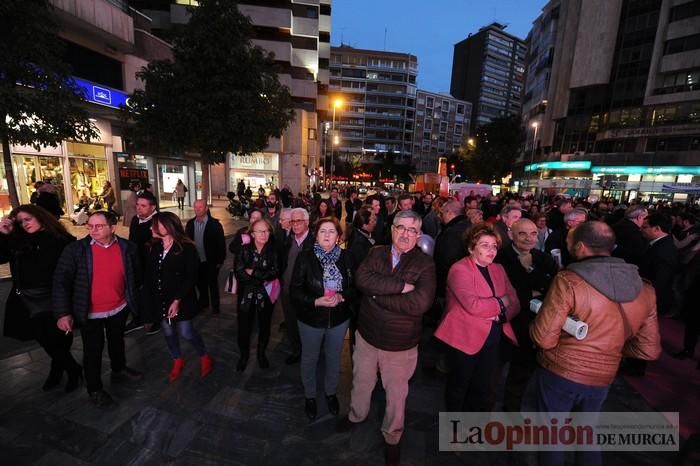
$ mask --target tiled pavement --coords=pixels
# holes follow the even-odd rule
[[[273,334],[269,349],[271,369],[261,371],[253,359],[244,373],[234,371],[238,356],[235,336],[236,325],[233,297],[225,294],[220,316],[204,312],[195,322],[216,362],[215,371],[206,380],[199,377],[199,365],[194,350],[183,342],[187,366],[180,380],[170,385],[166,379],[170,361],[162,335],[147,336],[139,332],[126,336],[128,365],[145,371],[144,381],[132,384],[111,386],[109,380],[109,364],[106,352],[103,366],[105,387],[119,402],[117,410],[105,411],[91,406],[82,388],[69,395],[59,390],[45,393],[40,388],[48,372],[48,361],[43,351],[33,343],[18,343],[0,337],[0,464],[12,465],[95,466],[148,465],[383,465],[382,440],[379,430],[384,401],[381,387],[376,389],[369,420],[349,433],[339,434],[334,431],[335,419],[327,413],[319,385],[319,419],[309,424],[303,413],[303,395],[297,366],[285,366],[286,349],[278,327],[282,309],[276,309],[273,319]],[[426,333],[417,371],[412,381],[407,403],[406,428],[402,443],[402,465],[489,465],[536,464],[532,455],[510,455],[494,453],[442,454],[438,452],[437,414],[441,406],[444,378],[429,368],[437,357]],[[645,411],[651,408],[619,379],[612,388],[605,407],[609,411]],[[604,465],[672,465],[673,454],[606,454]],[[339,393],[342,411],[347,410],[351,380],[350,355],[345,347]],[[4,303],[10,283],[0,283],[0,302]],[[77,358],[82,351],[81,338],[76,338],[72,348]]]

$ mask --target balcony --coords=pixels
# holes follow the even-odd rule
[[[124,1],[112,0],[50,0],[52,5],[56,8],[57,15],[62,22],[87,34],[97,37],[108,45],[121,52],[129,53],[133,51],[135,45],[133,18],[124,10],[128,7]]]

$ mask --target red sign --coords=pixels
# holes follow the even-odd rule
[[[120,190],[128,190],[131,184],[135,182],[140,182],[143,187],[148,183],[148,169],[126,168],[119,168]]]

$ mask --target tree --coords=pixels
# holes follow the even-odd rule
[[[47,0],[4,0],[0,5],[0,41],[3,45],[3,51],[0,55],[0,138],[2,142],[3,160],[11,205],[17,208],[19,201],[12,167],[11,144],[31,145],[38,150],[43,146],[57,146],[64,139],[88,140],[97,138],[100,134],[89,120],[89,114],[83,103],[85,95],[70,77],[70,70],[61,60],[63,53],[63,43],[57,34],[59,29],[52,7]]]
[[[458,151],[460,159],[464,162],[462,175],[472,180],[489,183],[494,182],[500,182],[501,178],[509,173],[518,155],[519,150],[525,136],[521,124],[520,118],[515,116],[496,118],[489,123],[478,128],[474,140],[473,146],[466,142]]]
[[[293,118],[292,101],[288,88],[278,81],[274,55],[251,43],[253,31],[250,21],[239,12],[235,2],[220,0],[199,0],[199,6],[191,9],[190,22],[174,35],[173,61],[153,61],[136,75],[145,82],[145,89],[133,92],[126,115],[134,123],[127,133],[137,146],[146,150],[171,154],[199,154],[202,164],[202,192],[205,200],[209,194],[208,177],[209,164],[224,162],[227,153],[246,154],[263,150],[271,137],[280,137]]]

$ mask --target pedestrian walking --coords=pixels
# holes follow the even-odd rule
[[[141,282],[141,267],[136,245],[115,235],[116,217],[108,211],[97,211],[90,214],[87,225],[89,233],[87,237],[69,244],[64,249],[55,269],[52,293],[53,312],[59,329],[67,334],[71,332],[75,326],[80,328],[83,345],[83,365],[88,394],[92,402],[99,407],[109,407],[114,405],[113,399],[103,388],[101,377],[102,355],[106,338],[112,371],[111,378],[113,383],[142,379],[142,373],[127,366],[124,341],[124,327],[130,309],[138,310],[137,283]]]
[[[161,327],[173,362],[168,378],[171,383],[178,379],[185,364],[179,342],[179,336],[189,341],[199,354],[200,360],[200,375],[205,378],[213,368],[213,362],[200,335],[193,326],[192,321],[199,310],[195,291],[200,260],[196,245],[185,233],[179,217],[171,212],[161,212],[154,216],[151,228],[154,240],[151,244],[145,269],[145,289],[149,292],[146,321]]]
[[[58,387],[65,372],[67,376],[66,392],[71,392],[78,387],[83,377],[81,366],[76,362],[70,351],[73,339],[72,333],[67,334],[58,329],[52,313],[51,291],[53,284],[53,276],[56,265],[66,245],[75,241],[75,237],[69,234],[63,225],[44,209],[30,204],[20,206],[0,221],[0,264],[9,262],[13,281],[5,311],[4,335],[24,340],[34,338],[50,357],[51,362],[49,374],[42,388],[46,391]]]

